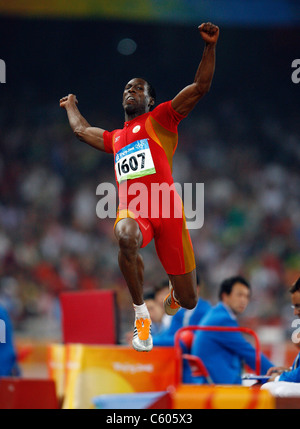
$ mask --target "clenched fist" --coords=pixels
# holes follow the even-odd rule
[[[219,35],[219,27],[209,22],[210,23],[202,23],[198,28],[199,31],[202,37],[205,42],[210,44],[214,44],[217,42]]]
[[[60,99],[60,107],[67,109],[68,107],[72,105],[77,105],[78,103],[78,99],[77,101],[76,95],[72,94],[68,94],[70,95],[64,97]]]

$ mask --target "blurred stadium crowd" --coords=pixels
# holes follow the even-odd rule
[[[36,337],[60,338],[59,293],[67,290],[116,289],[121,316],[122,332],[126,331],[133,317],[129,296],[117,264],[117,249],[113,234],[114,219],[99,219],[96,215],[96,186],[102,182],[114,182],[112,157],[102,154],[76,140],[69,127],[65,113],[59,109],[58,104],[41,103],[30,112],[30,121],[21,119],[28,116],[26,98],[21,97],[17,104],[6,100],[0,113],[0,191],[1,195],[0,212],[0,300],[9,311],[18,334]],[[288,111],[285,117],[277,115],[272,98],[256,105],[255,111],[249,109],[247,98],[221,97],[217,106],[207,109],[197,108],[192,115],[181,123],[179,145],[174,160],[174,180],[180,183],[205,183],[205,219],[203,228],[191,232],[204,297],[216,303],[219,282],[226,276],[241,273],[250,280],[253,290],[252,302],[247,311],[248,322],[282,324],[288,330],[290,313],[287,289],[300,272],[300,123],[289,121]],[[166,278],[151,243],[143,252],[146,268],[144,289],[149,290]],[[95,118],[104,114],[95,110]]]

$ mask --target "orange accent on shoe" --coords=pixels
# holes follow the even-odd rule
[[[136,319],[135,323],[137,330],[139,339],[144,341],[148,339],[149,337],[149,333],[151,322],[151,320],[147,318],[138,318],[140,319]]]
[[[173,289],[172,289],[168,296],[166,298],[167,300],[170,296],[171,300],[170,305],[170,308],[175,309],[179,308],[180,306],[174,297],[173,293],[174,293]]]
[[[176,314],[177,312],[181,307],[180,305],[174,296],[174,292],[172,287],[170,285],[170,292],[164,300],[164,307],[166,314],[167,314],[172,316]]]
[[[180,306],[175,300],[172,295],[171,293],[171,303],[170,307],[173,309],[181,308],[180,307]]]

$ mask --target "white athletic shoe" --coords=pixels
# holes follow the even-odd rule
[[[152,350],[153,346],[153,342],[151,334],[151,322],[150,318],[137,318],[136,320],[135,318],[134,329],[133,338],[132,343],[133,347],[136,351],[147,352]]]

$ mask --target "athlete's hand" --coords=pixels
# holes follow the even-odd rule
[[[205,42],[210,44],[214,44],[217,42],[219,35],[219,27],[209,22],[207,23],[203,23],[198,27],[199,33],[200,31],[201,36]]]
[[[78,104],[78,99],[77,101],[76,95],[72,94],[68,94],[70,95],[64,97],[60,99],[60,107],[67,109],[68,107],[73,105],[73,106]]]

